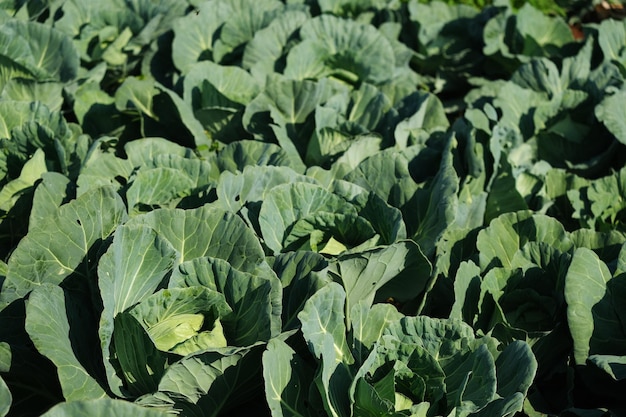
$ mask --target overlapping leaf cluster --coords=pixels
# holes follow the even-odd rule
[[[626,102],[626,25],[617,19],[584,24],[581,40],[562,17],[549,16],[530,6],[498,1],[482,9],[439,2],[380,0],[259,1],[233,0],[117,0],[108,2],[64,0],[0,3],[0,415],[265,416],[614,416],[624,412],[626,348],[626,223],[626,123],[622,113]]]

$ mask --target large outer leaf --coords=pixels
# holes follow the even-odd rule
[[[313,377],[313,372],[305,362],[284,342],[279,339],[271,339],[268,344],[267,349],[263,355],[263,373],[265,384],[265,396],[273,417],[308,417],[313,415],[310,407],[307,403],[308,385]]]
[[[595,110],[595,114],[598,120],[603,123],[619,142],[626,145],[626,123],[623,117],[620,117],[621,113],[618,111],[626,105],[626,90],[621,90],[613,94],[604,98],[601,103],[596,106]]]
[[[390,304],[382,303],[371,306],[366,300],[362,300],[353,306],[350,314],[352,343],[352,352],[357,363],[363,363],[373,348],[375,343],[379,341],[388,325],[393,322],[400,320],[404,316]]]
[[[149,206],[167,206],[168,203],[177,203],[181,197],[191,194],[191,190],[195,187],[196,183],[183,172],[179,169],[161,167],[147,170],[140,170],[127,191],[128,204],[130,209],[138,209],[137,206],[141,204]]]
[[[12,396],[6,383],[0,376],[0,417],[3,417],[7,415],[11,406],[12,400]]]
[[[191,210],[173,209],[158,209],[144,215],[133,218],[128,222],[134,224],[144,224],[153,228],[160,236],[169,241],[179,254],[179,262],[206,256],[211,256],[226,260],[235,268],[247,272],[253,272],[264,259],[264,253],[258,240],[252,230],[248,228],[242,220],[233,214],[207,205],[200,208]]]
[[[351,312],[353,307],[357,305],[360,301],[364,301],[370,305],[374,302],[375,297],[382,300],[392,297],[400,302],[406,302],[413,299],[423,292],[430,280],[431,265],[415,242],[406,240],[398,242],[391,245],[377,248],[362,252],[340,256],[336,262],[330,266],[329,272],[333,278],[343,283],[347,297],[347,313]]]
[[[98,266],[99,284],[103,305],[103,310],[100,320],[99,332],[104,361],[111,388],[116,394],[121,395],[120,386],[121,382],[116,375],[111,362],[112,355],[110,343],[114,330],[114,321],[118,314],[125,311],[130,307],[149,296],[159,287],[166,273],[170,271],[175,261],[177,254],[168,241],[158,236],[154,230],[144,225],[124,225],[117,229],[111,246],[101,259]]]
[[[102,243],[118,225],[122,223],[127,217],[124,205],[119,195],[110,188],[98,188],[82,195],[75,200],[61,207],[39,227],[35,228],[22,240],[9,259],[7,276],[0,294],[0,299],[5,302],[25,296],[29,291],[44,283],[59,284],[70,274],[82,275],[85,279],[92,275],[91,266],[84,262],[92,252],[96,252]],[[82,262],[84,267],[77,269]]]
[[[110,385],[115,393],[122,392],[124,396],[133,398],[156,391],[158,385],[167,367],[167,358],[166,354],[158,350],[149,334],[131,314],[125,312],[117,315],[114,320],[114,328],[112,336],[112,346],[116,364],[124,382],[123,388],[113,385],[116,381],[110,378]],[[105,361],[110,359],[105,356]]]
[[[380,84],[390,79],[393,74],[395,65],[395,57],[389,41],[377,30],[373,26],[360,24],[354,21],[346,20],[325,14],[305,22],[299,32],[303,40],[291,50],[287,58],[287,65],[285,69],[285,75],[292,78],[301,79],[321,78],[327,76],[333,76],[353,84],[364,82],[375,84]],[[371,59],[374,55],[378,59]]]
[[[336,283],[330,283],[312,296],[298,316],[302,324],[302,332],[311,352],[322,362],[321,369],[316,378],[316,384],[322,397],[326,412],[333,417],[349,417],[349,405],[348,390],[353,378],[351,374],[350,365],[354,363],[346,338],[346,328],[344,311],[345,307],[345,293],[342,287]]]
[[[174,264],[177,254],[169,242],[158,236],[154,230],[144,225],[124,225],[116,230],[112,245],[100,260],[98,267],[99,283],[105,311],[109,310],[113,317],[122,312],[153,293],[161,283],[166,273],[170,271]]]
[[[317,291],[327,284],[328,280],[325,269],[327,265],[325,258],[321,255],[315,252],[297,251],[278,255],[272,262],[272,268],[276,273],[283,287],[282,318],[283,325],[282,329],[285,331],[299,327],[297,315],[302,309],[308,299]]]
[[[621,305],[623,298],[626,294],[626,274],[611,278],[611,273],[605,263],[592,251],[586,248],[579,248],[574,253],[571,264],[566,276],[565,289],[565,299],[567,303],[567,312],[568,322],[574,345],[574,357],[577,364],[583,365],[589,356],[595,354],[606,354],[623,355],[626,351],[626,329],[623,324],[625,318]]]
[[[79,416],[102,417],[112,417],[110,416],[121,417],[131,416],[138,417],[167,417],[169,414],[157,409],[146,408],[124,401],[106,398],[97,400],[60,403],[41,416],[44,417],[74,417]]]
[[[257,31],[254,35],[253,39],[248,42],[245,47],[242,60],[242,66],[263,81],[267,75],[275,72],[277,63],[282,56],[288,52],[287,46],[291,37],[294,33],[303,23],[309,19],[309,12],[305,9],[286,9],[283,13],[278,15],[268,26]]]
[[[626,25],[618,20],[606,19],[601,22],[598,30],[599,34],[598,39],[598,43],[604,56],[604,61],[611,61],[617,63],[621,66],[622,71],[626,70],[626,51],[624,48],[624,43],[626,39]]]
[[[78,71],[79,61],[78,51],[66,35],[48,26],[35,22],[13,20],[0,27],[0,41],[1,47],[0,54],[29,70],[36,78],[42,81],[53,80],[66,82],[76,77]]]
[[[511,269],[511,262],[515,253],[527,242],[532,241],[543,242],[554,246],[562,251],[566,251],[573,246],[564,228],[556,219],[543,215],[534,215],[527,211],[504,214],[493,220],[488,227],[478,234],[477,247],[480,252],[480,268],[484,271],[494,266],[500,266]]]
[[[42,180],[35,190],[32,207],[29,220],[29,229],[33,229],[40,225],[44,219],[55,212],[59,208],[61,204],[67,202],[71,194],[71,190],[72,186],[69,179],[61,174],[52,172],[48,172],[41,175]]]
[[[27,302],[25,328],[38,351],[52,361],[56,366],[64,397],[68,401],[95,399],[108,396],[93,375],[89,373],[81,361],[89,356],[90,349],[76,337],[76,333],[86,329],[76,328],[75,324],[77,320],[85,319],[85,313],[81,311],[67,299],[62,288],[51,285],[42,285],[31,293]],[[82,339],[92,342],[96,340],[83,333]],[[70,319],[75,323],[73,327],[70,323]],[[95,365],[91,364],[92,372]]]
[[[257,347],[242,349],[222,349],[218,351],[207,351],[187,356],[170,366],[163,377],[159,385],[159,394],[164,394],[170,397],[176,408],[182,410],[183,415],[206,417],[213,417],[226,414],[226,410],[240,405],[249,400],[252,395],[257,393],[263,383],[259,379],[261,368],[261,349]]]
[[[245,166],[242,173],[233,174],[225,171],[221,176],[217,188],[218,203],[224,208],[234,213],[240,213],[249,224],[256,228],[258,224],[259,211],[262,203],[271,189],[278,185],[296,182],[318,183],[313,178],[299,174],[289,167],[277,166]]]
[[[246,166],[282,166],[289,167],[300,174],[304,171],[304,167],[298,171],[298,165],[293,162],[282,148],[275,144],[249,140],[241,140],[228,145],[221,150],[215,160],[216,165],[219,167],[220,171],[231,171],[229,172],[243,171]]]

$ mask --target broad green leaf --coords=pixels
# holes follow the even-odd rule
[[[438,131],[443,132],[450,126],[442,103],[434,94],[421,92],[416,92],[404,98],[398,109],[397,121],[394,120],[395,126],[393,134],[393,138],[395,142],[400,148],[423,143],[428,140],[431,134]]]
[[[244,131],[241,119],[244,107],[260,92],[260,87],[248,72],[238,67],[232,66],[221,66],[209,61],[204,61],[193,65],[184,80],[184,98],[193,110],[194,115],[212,137],[226,143],[246,137],[248,133]]]
[[[79,64],[79,58],[77,50],[69,38],[61,32],[46,25],[36,22],[26,22],[14,20],[0,26],[0,42],[2,46],[0,53],[29,71],[40,81],[54,80],[63,82],[67,82],[76,77]]]
[[[157,409],[142,407],[129,402],[115,399],[106,398],[97,400],[77,401],[60,403],[42,415],[42,417],[74,417],[79,415],[95,417],[124,416],[149,417],[164,417],[170,414]]]
[[[276,144],[257,141],[245,140],[230,143],[220,151],[215,161],[221,171],[229,171],[234,173],[237,171],[244,171],[245,166],[283,166],[288,167],[299,173],[297,164],[290,160],[286,152]]]
[[[626,103],[626,90],[623,89],[613,94],[605,96],[605,97],[595,108],[595,114],[598,120],[605,125],[608,130],[614,135],[617,140],[623,144],[626,144],[626,123],[622,117],[620,117],[619,109],[623,107]]]
[[[437,243],[448,226],[454,221],[458,205],[458,177],[454,168],[452,154],[446,148],[442,159],[440,168],[435,177],[429,185],[416,191],[410,203],[402,210],[406,220],[409,234],[420,246],[423,252],[429,256],[434,252]]]
[[[97,252],[105,240],[119,224],[123,223],[127,216],[124,205],[119,195],[110,188],[99,188],[90,191],[58,209],[54,214],[46,218],[39,227],[32,229],[29,233],[19,244],[8,261],[8,272],[0,297],[4,302],[25,296],[31,290],[45,283],[59,284],[72,273],[87,279],[93,275],[92,266],[85,262]]]
[[[132,112],[140,114],[145,114],[154,119],[159,119],[153,112],[153,98],[158,93],[153,80],[146,79],[142,79],[135,77],[129,77],[124,82],[116,91],[115,96],[115,104],[118,111],[123,112]]]
[[[593,251],[585,248],[580,248],[575,251],[566,277],[565,288],[565,299],[567,303],[567,318],[574,345],[574,357],[577,364],[583,365],[590,355],[601,353],[606,354],[622,354],[626,348],[626,330],[623,326],[623,314],[620,310],[620,300],[626,293],[626,283],[624,274],[613,278],[607,266]]]
[[[150,137],[125,143],[124,150],[130,163],[133,168],[156,168],[162,166],[158,162],[165,156],[179,157],[192,160],[195,156],[192,149],[183,146],[161,137]]]
[[[377,304],[370,306],[368,302],[362,300],[352,307],[350,316],[351,324],[352,347],[351,349],[357,363],[363,363],[373,348],[374,344],[381,338],[384,331],[389,323],[397,321],[404,316],[396,310],[395,307],[389,304]]]
[[[348,390],[353,379],[350,368],[354,361],[346,339],[345,308],[345,292],[338,283],[330,283],[313,295],[307,302],[304,308],[298,315],[302,325],[302,332],[310,350],[321,362],[321,370],[318,374],[315,381],[323,400],[323,404],[327,413],[334,417],[349,417],[349,405]]]
[[[412,178],[409,169],[409,162],[419,151],[416,146],[402,150],[398,150],[393,148],[384,150],[369,157],[360,162],[356,168],[345,176],[344,180],[354,183],[369,191],[374,192],[386,202],[392,206],[402,209],[407,203],[417,190],[418,186]]]
[[[626,356],[606,355],[591,355],[588,360],[588,362],[593,364],[604,371],[614,379],[614,380],[619,381],[626,379]]]
[[[276,66],[279,61],[288,51],[290,38],[309,18],[309,12],[305,9],[285,9],[285,11],[277,16],[268,26],[255,32],[254,37],[246,45],[243,53],[242,62],[242,67],[248,70],[258,78],[264,80],[267,75],[276,71]]]
[[[189,355],[171,365],[167,370],[159,384],[159,392],[169,396],[177,409],[183,409],[185,414],[213,417],[226,413],[228,409],[244,403],[249,400],[251,395],[257,393],[262,384],[259,377],[261,370],[261,349],[257,347],[250,349],[223,349],[219,351],[207,351]]]
[[[267,341],[272,337],[277,336],[281,328],[281,305],[282,297],[280,283],[270,270],[258,272],[264,275],[259,276],[237,270],[227,262],[221,259],[208,257],[195,259],[180,264],[174,271],[170,280],[169,288],[203,286],[224,295],[226,301],[232,310],[232,314],[222,317],[225,333],[230,346],[250,346],[259,341]]]
[[[315,293],[306,303],[304,309],[297,315],[302,325],[302,331],[312,353],[319,359],[326,350],[326,339],[334,346],[331,357],[324,358],[329,361],[342,362],[350,364],[354,361],[346,340],[345,307],[346,296],[344,291],[338,283],[330,283]]]
[[[6,383],[2,377],[0,377],[0,416],[3,417],[7,415],[10,409],[12,401],[12,396],[10,391]]]
[[[389,41],[378,31],[372,26],[363,24],[329,15],[322,15],[304,23],[300,31],[302,42],[293,47],[287,57],[287,64],[285,70],[285,75],[291,78],[300,79],[319,79],[325,77],[334,77],[344,82],[355,85],[365,81],[374,84],[380,84],[390,79],[393,73],[395,65],[395,57]],[[377,60],[370,59],[373,55],[378,56]]]
[[[167,367],[167,355],[158,350],[150,336],[134,316],[128,313],[120,313],[115,317],[112,338],[112,348],[123,379],[126,396],[136,397],[155,392]]]
[[[283,323],[282,328],[285,331],[299,327],[299,322],[296,315],[301,311],[308,299],[316,292],[329,282],[326,274],[327,260],[321,255],[315,252],[297,251],[277,255],[272,262],[272,268],[276,273],[283,287],[282,318]]]
[[[356,209],[340,197],[317,185],[299,182],[276,186],[267,193],[259,213],[259,224],[266,245],[275,253],[279,253],[286,248],[286,239],[289,231],[297,221],[318,212],[341,212],[345,214],[356,214]]]
[[[148,226],[140,225],[123,225],[116,230],[112,244],[100,260],[98,267],[99,283],[105,310],[109,310],[113,317],[119,313],[124,311],[150,295],[159,287],[164,277],[173,267],[177,254],[173,247]]]
[[[76,337],[76,332],[86,330],[85,326],[80,327],[76,326],[76,322],[85,318],[85,313],[80,311],[79,306],[69,298],[60,287],[51,285],[42,285],[31,293],[27,302],[25,328],[38,351],[52,361],[56,366],[64,397],[68,401],[95,399],[107,396],[96,377],[87,370],[81,362],[87,358],[93,361],[91,372],[95,369],[95,358],[88,358],[89,348]],[[94,338],[83,334],[82,338],[94,342]]]
[[[624,48],[624,42],[626,39],[626,28],[623,23],[617,20],[607,19],[602,21],[598,29],[598,43],[606,61],[610,61],[618,63],[621,66],[622,72],[626,69],[626,51]]]
[[[287,344],[279,339],[271,339],[267,345],[267,349],[263,354],[263,375],[265,383],[265,396],[271,411],[272,417],[308,417],[313,415],[307,402],[308,385],[313,378],[313,372],[297,353],[292,350]]]
[[[400,303],[406,302],[415,298],[425,290],[430,280],[431,265],[421,251],[418,245],[413,242],[407,240],[365,251],[341,256],[329,266],[329,273],[332,278],[342,283],[347,295],[346,314],[350,313],[354,307],[362,301],[370,305],[374,302],[375,298],[382,301],[392,297]]]
[[[21,78],[15,78],[8,81],[1,93],[0,97],[5,100],[10,100],[26,102],[40,101],[52,111],[61,111],[63,103],[63,84],[59,82],[38,82],[34,80],[28,80]]]
[[[313,178],[304,175],[298,174],[289,167],[277,166],[254,166],[250,165],[242,168],[243,172],[234,174],[225,171],[221,176],[216,190],[219,201],[224,208],[236,213],[241,211],[245,211],[245,216],[249,222],[255,219],[255,224],[259,214],[259,206],[264,201],[270,190],[279,185],[298,182],[317,183]]]
[[[157,209],[141,216],[134,217],[129,223],[146,225],[154,229],[159,236],[169,241],[178,253],[178,261],[182,262],[205,256],[211,256],[226,260],[235,268],[248,272],[254,271],[264,259],[264,254],[259,242],[252,230],[248,228],[242,220],[233,214],[208,205],[197,209],[188,210],[176,209]]]
[[[119,381],[114,371],[112,361],[114,357],[111,351],[111,338],[115,332],[114,321],[118,315],[150,295],[161,285],[165,275],[171,270],[178,254],[166,240],[162,238],[152,229],[144,225],[131,225],[127,224],[116,229],[112,244],[102,257],[98,265],[99,285],[103,306],[99,332],[105,366],[111,388],[120,396]]]
[[[482,279],[480,273],[480,268],[472,261],[461,262],[454,279],[454,290],[455,300],[450,313],[450,318],[461,319],[465,322],[470,324],[474,324],[480,309],[479,300],[481,293],[481,285]]]
[[[504,398],[510,397],[520,393],[525,396],[534,379],[537,369],[537,361],[529,345],[521,341],[515,341],[508,345],[498,357],[495,364],[498,382],[497,393]]]
[[[522,52],[524,55],[537,56],[554,53],[555,48],[564,46],[566,44],[574,41],[573,34],[563,19],[558,18],[545,15],[540,11],[533,7],[530,3],[526,3],[519,11],[517,15],[517,29],[524,39],[524,47]]]
[[[313,115],[316,107],[332,94],[331,84],[326,81],[315,82],[310,80],[292,80],[274,76],[268,79],[264,90],[249,103],[244,112],[242,121],[245,129],[257,138],[278,143],[299,170],[302,165],[301,159],[305,156],[309,141],[314,129],[314,119]]]
[[[563,251],[567,251],[572,245],[564,228],[556,219],[543,215],[533,215],[527,211],[504,214],[493,220],[488,227],[479,233],[476,245],[480,253],[480,268],[484,271],[494,266],[502,266],[510,269],[513,256],[527,242],[532,241],[543,242],[554,246]]]
[[[161,167],[157,168],[139,171],[127,191],[128,209],[142,211],[140,205],[145,205],[150,207],[174,205],[184,196],[190,195],[196,183],[183,172],[179,169]]]
[[[34,229],[41,225],[42,220],[51,215],[64,203],[72,196],[72,186],[69,179],[63,175],[58,173],[49,172],[41,175],[42,180],[35,190],[29,221],[29,229]]]
[[[34,155],[24,164],[19,177],[11,181],[0,189],[0,210],[7,212],[15,205],[19,197],[31,190],[35,184],[47,170],[44,151],[38,148]]]
[[[192,13],[174,22],[173,61],[178,69],[186,73],[195,62],[202,60],[211,60],[216,62],[232,60],[231,53],[235,53],[253,38],[255,32],[268,25],[282,6],[280,2],[273,0],[263,0],[253,4],[240,0],[232,0],[224,1],[213,0],[199,4],[198,13]]]

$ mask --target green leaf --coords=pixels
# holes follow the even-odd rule
[[[329,282],[325,272],[327,262],[323,256],[314,252],[300,251],[295,251],[277,255],[272,262],[272,268],[276,273],[283,287],[282,318],[282,330],[287,331],[297,328],[300,324],[297,318],[297,314],[301,311],[308,299],[316,292]]]
[[[85,343],[80,343],[77,337],[72,335],[86,328],[77,328],[76,321],[85,318],[85,313],[80,311],[76,303],[71,301],[60,287],[51,285],[43,285],[32,292],[29,297],[26,309],[26,317],[25,328],[38,351],[52,361],[57,368],[58,377],[63,389],[63,395],[67,401],[72,401],[102,398],[107,396],[106,392],[101,386],[99,381],[85,368],[81,362],[87,356]],[[95,366],[92,362],[92,373]],[[96,358],[90,358],[94,363]],[[74,326],[69,323],[71,319]],[[82,335],[86,339],[88,335]]]
[[[221,259],[208,257],[196,259],[182,263],[175,270],[170,279],[169,288],[201,286],[207,287],[224,295],[226,301],[232,310],[232,314],[223,317],[222,321],[227,339],[231,346],[250,346],[261,340],[266,341],[275,336],[280,332],[281,323],[280,318],[282,297],[280,283],[270,270],[259,270],[263,275],[259,276],[237,270],[227,262]]]
[[[622,326],[623,314],[620,310],[620,300],[626,293],[625,276],[612,277],[607,265],[600,260],[594,252],[586,248],[580,248],[575,251],[566,277],[565,288],[565,299],[567,303],[567,311],[568,323],[574,346],[574,357],[577,364],[584,365],[589,356],[595,354],[622,354],[626,349],[626,329]]]
[[[247,140],[241,140],[230,144],[223,148],[219,153],[215,161],[221,171],[229,171],[234,173],[237,171],[244,171],[245,166],[283,166],[288,167],[299,173],[304,172],[298,170],[298,165],[291,160],[286,152],[276,144]]]
[[[155,206],[165,206],[177,203],[183,197],[191,194],[197,184],[183,172],[179,169],[169,168],[154,168],[156,169],[142,170],[139,171],[127,191],[127,197],[129,209],[134,210],[141,210],[138,205]]]
[[[604,371],[612,377],[616,381],[620,381],[626,379],[626,356],[606,355],[591,355],[588,360],[588,362],[593,364]]]
[[[556,219],[543,215],[533,215],[527,211],[504,214],[493,220],[488,227],[479,233],[476,245],[480,253],[480,262],[481,270],[485,271],[494,266],[501,266],[505,268],[511,268],[511,264],[514,254],[529,241],[543,242],[563,251],[567,251],[572,245],[564,228]]]
[[[302,331],[311,352],[322,362],[321,369],[316,378],[316,385],[322,397],[324,407],[327,413],[334,417],[349,417],[349,404],[348,391],[353,378],[350,368],[354,361],[346,340],[346,325],[344,320],[345,298],[345,293],[340,285],[335,283],[330,283],[313,295],[298,316],[302,324]]]
[[[287,63],[284,74],[288,77],[298,79],[319,79],[325,77],[333,77],[350,84],[357,85],[362,82],[368,82],[374,84],[380,84],[390,79],[394,71],[395,59],[392,48],[388,40],[372,26],[360,24],[355,21],[346,20],[325,14],[305,22],[300,30],[302,42],[293,47],[287,57]],[[380,58],[375,60],[369,59],[373,55]]]
[[[267,194],[264,200],[259,213],[259,224],[265,243],[274,253],[278,253],[286,249],[288,233],[297,221],[318,212],[339,212],[356,215],[356,209],[350,205],[342,198],[317,185],[300,182],[278,185],[271,189]]]
[[[622,72],[626,69],[626,52],[624,48],[624,42],[626,39],[626,28],[623,22],[611,19],[604,19],[601,23],[598,29],[598,43],[606,61],[618,63],[621,66]]]
[[[19,244],[8,261],[8,270],[0,298],[5,302],[25,296],[29,291],[45,283],[59,284],[71,274],[82,276],[86,279],[93,275],[92,266],[83,262],[100,249],[103,241],[127,218],[125,207],[119,195],[110,188],[98,188],[88,192],[60,208],[37,228],[33,228]]]
[[[400,320],[404,316],[389,304],[376,304],[370,307],[367,301],[362,300],[352,307],[350,316],[351,322],[352,348],[352,352],[357,363],[363,363],[373,348],[375,343],[379,341],[388,325],[393,322]]]
[[[279,339],[271,339],[267,345],[267,349],[263,354],[263,375],[265,383],[265,396],[273,417],[308,417],[313,415],[306,400],[306,393],[308,389],[308,385],[313,378],[313,372],[305,362],[284,342]]]
[[[254,37],[246,44],[242,59],[242,67],[248,70],[258,78],[263,79],[269,74],[274,73],[278,62],[288,50],[290,38],[302,25],[306,21],[310,18],[308,10],[304,9],[285,9],[285,11],[277,16],[268,26],[255,32]]]
[[[35,184],[47,170],[45,159],[45,155],[42,149],[38,149],[32,157],[24,165],[19,177],[9,182],[0,189],[0,210],[7,212],[11,209],[22,195],[32,190]]]
[[[228,346],[220,321],[233,312],[228,305],[223,295],[206,287],[190,287],[188,288],[172,288],[160,291],[148,297],[132,308],[129,312],[139,321],[150,336],[159,350],[173,352],[184,355],[207,349]]]
[[[54,213],[62,204],[67,202],[71,196],[72,186],[69,179],[62,174],[51,172],[46,172],[41,175],[42,180],[35,190],[29,221],[29,229],[34,229],[41,225],[43,220]]]
[[[264,259],[264,253],[258,240],[252,230],[248,228],[242,220],[233,214],[211,206],[206,205],[200,208],[187,210],[177,209],[158,209],[141,216],[134,217],[129,223],[146,225],[154,229],[158,235],[170,242],[177,251],[180,262],[206,256],[212,256],[226,260],[235,268],[248,272],[254,271]]]
[[[537,369],[537,361],[529,345],[521,341],[514,341],[506,347],[496,360],[496,372],[498,381],[497,394],[504,398],[513,396],[520,393],[525,396],[534,379]]]
[[[12,401],[12,396],[10,391],[6,383],[2,377],[0,377],[0,417],[3,417],[7,415],[10,409]]]
[[[42,415],[42,417],[74,417],[79,415],[97,417],[107,417],[112,415],[119,416],[154,417],[164,417],[170,414],[157,409],[142,407],[126,401],[107,398],[105,399],[67,402],[58,404]]]
[[[626,144],[626,123],[623,117],[620,117],[620,113],[618,109],[622,108],[626,102],[626,90],[623,89],[611,95],[607,95],[595,108],[595,115],[600,122],[604,124],[609,131],[614,135],[617,140],[623,144]]]
[[[2,44],[2,54],[26,69],[33,74],[35,78],[41,81],[56,80],[54,81],[68,82],[77,76],[79,61],[78,52],[69,38],[61,32],[46,25],[36,22],[28,22],[13,20],[6,23],[0,27],[0,44]]]
[[[213,417],[226,413],[228,409],[244,403],[249,400],[251,395],[257,393],[262,383],[259,379],[261,368],[261,350],[256,347],[251,349],[223,349],[219,351],[207,351],[189,355],[171,365],[163,376],[159,385],[159,394],[164,394],[170,398],[170,403],[174,403],[176,408],[184,410],[185,414]]]
[[[340,256],[329,268],[329,275],[343,284],[347,297],[347,314],[361,301],[371,305],[376,299],[383,301],[390,297],[402,303],[412,300],[423,292],[430,281],[431,266],[417,244],[409,240],[397,242],[391,245],[377,248],[362,252]]]
[[[124,381],[124,390],[127,396],[136,397],[155,392],[167,367],[167,358],[165,354],[159,351],[149,335],[135,317],[128,313],[121,313],[115,316],[112,338],[113,351]]]

